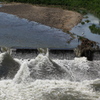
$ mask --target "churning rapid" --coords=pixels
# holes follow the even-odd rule
[[[4,52],[0,54],[0,79],[1,77],[0,86],[0,100],[100,100],[100,61],[89,61],[84,57],[80,58],[76,58],[73,60],[65,60],[67,59],[61,60],[57,60],[59,59],[54,60],[50,59],[48,50],[40,49],[39,50],[40,52],[36,58],[34,59],[29,60],[27,59],[22,60],[22,59],[13,58],[9,53],[10,52]]]

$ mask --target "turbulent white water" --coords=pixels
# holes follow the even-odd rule
[[[7,68],[7,73],[5,72],[5,74],[0,73],[1,80],[0,83],[0,100],[100,100],[100,61],[91,61],[93,62],[87,61],[87,59],[85,57],[81,58],[76,58],[73,60],[51,60],[47,54],[39,54],[35,59],[31,59],[29,62],[27,59],[22,60],[13,58],[8,54],[6,53],[1,53],[0,56],[0,72],[2,68],[6,68],[5,71],[6,71]],[[14,74],[11,69],[11,68],[13,68]],[[6,77],[3,77],[3,75],[6,75]],[[14,69],[14,68],[17,70],[16,72]],[[12,76],[14,77],[10,77],[10,75]],[[10,69],[8,68],[11,67]],[[9,65],[8,63],[9,61]],[[13,65],[12,63],[13,61]],[[20,69],[19,67],[20,65]]]

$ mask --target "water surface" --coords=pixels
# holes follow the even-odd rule
[[[36,22],[30,21],[26,20],[28,19],[23,19],[19,18],[16,16],[9,14],[1,12],[0,13],[0,45],[3,46],[19,48],[41,48],[39,47],[46,48],[56,48],[61,49],[59,48],[64,49],[72,49],[76,47],[78,43],[77,39],[72,40],[72,41],[70,44],[66,43],[72,39],[72,38],[69,34],[62,32],[63,31],[55,28],[53,28],[49,27]]]
[[[89,39],[90,40],[100,43],[100,35],[92,33],[90,29],[89,30],[89,25],[90,27],[93,23],[94,24],[99,27],[100,27],[100,19],[99,19],[93,15],[91,14],[87,14],[87,16],[86,14],[82,20],[82,22],[86,23],[84,24],[79,23],[78,25],[73,28],[72,29],[70,32],[76,34],[76,35],[84,37]],[[87,23],[86,21],[88,20],[91,21]]]

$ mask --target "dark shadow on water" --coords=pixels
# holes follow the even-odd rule
[[[84,52],[84,54],[83,52],[81,56],[83,57],[87,57],[87,60],[92,61],[93,61],[93,55],[94,57],[93,52],[94,51],[88,50]]]

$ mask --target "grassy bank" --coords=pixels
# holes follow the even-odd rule
[[[18,2],[27,3],[36,4],[51,5],[55,5],[55,6],[59,5],[63,8],[64,6],[65,9],[74,10],[82,13],[86,13],[87,10],[92,13],[96,15],[96,16],[100,18],[100,0],[2,0],[0,1],[14,2]]]

